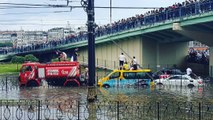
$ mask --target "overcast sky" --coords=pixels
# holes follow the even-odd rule
[[[77,8],[70,10],[70,8],[17,8],[17,6],[13,6],[4,4],[1,3],[9,3],[32,4],[38,4],[49,5],[47,4],[56,5],[66,5],[66,0],[0,0],[0,30],[21,30],[19,29],[28,30],[47,30],[54,27],[65,27],[70,26],[76,28],[81,26],[85,26],[87,19],[87,15],[83,8]],[[166,7],[178,2],[182,2],[185,0],[112,0],[112,7]],[[152,10],[150,9],[112,9],[112,21],[116,21],[125,18],[131,17],[137,14],[141,14],[147,11]],[[110,9],[99,9],[95,8],[95,21],[98,25],[102,25],[110,23]],[[95,6],[108,7],[110,6],[110,0],[95,0]],[[68,4],[71,6],[80,6],[80,0],[69,0],[72,1]]]

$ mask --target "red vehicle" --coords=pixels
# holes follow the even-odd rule
[[[78,62],[56,62],[41,64],[43,63],[33,62],[29,62],[22,64],[22,67],[21,67],[19,76],[20,86],[40,86],[42,80],[46,80],[47,81],[49,85],[62,86],[80,86],[79,78],[80,76],[80,67]]]

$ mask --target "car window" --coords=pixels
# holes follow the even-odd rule
[[[127,79],[135,79],[136,77],[136,73],[134,72],[124,72],[123,75],[124,78]]]
[[[136,73],[137,80],[138,79],[151,79],[152,75],[151,73],[141,72],[140,72]]]
[[[108,77],[111,79],[115,78],[119,78],[120,74],[120,72],[116,72],[110,75],[112,76]]]
[[[172,72],[172,74],[177,74],[175,75],[179,74],[183,74],[182,73],[181,71],[177,69],[173,69]]]
[[[32,71],[32,67],[31,66],[27,66],[26,69],[26,71]]]
[[[184,77],[181,78],[187,80],[190,78]]]
[[[30,66],[23,66],[21,72],[22,70],[22,74],[23,73],[27,71],[32,71],[32,67]]]
[[[175,79],[178,80],[184,79],[180,76],[172,76],[174,77],[170,77],[169,80]]]
[[[139,73],[136,73],[136,78],[138,79],[142,79],[146,78],[146,74],[141,72],[137,72]]]

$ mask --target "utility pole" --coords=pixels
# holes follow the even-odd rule
[[[96,112],[96,108],[95,101],[97,98],[96,88],[95,81],[95,48],[95,29],[94,20],[95,15],[94,8],[94,0],[87,0],[88,3],[86,11],[88,16],[88,22],[87,20],[88,30],[88,62],[89,74],[88,89],[87,100],[89,104],[88,105],[89,111],[88,109],[89,115],[88,120],[95,120],[97,119]]]
[[[112,0],[110,0],[110,25],[112,22]]]
[[[94,20],[95,15],[94,8],[94,0],[87,0],[88,3],[86,13],[87,11],[88,19],[87,23],[88,27],[88,59],[89,57],[88,62],[89,73],[88,90],[88,94],[87,98],[88,102],[94,102],[96,100],[97,96],[95,82],[95,71],[96,73],[95,68],[95,27],[94,23],[95,19]]]

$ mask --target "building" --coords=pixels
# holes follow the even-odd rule
[[[47,32],[41,31],[29,31],[19,30],[21,31],[16,31],[17,35],[17,38],[15,42],[14,43],[14,44],[16,47],[21,46],[29,46],[39,44],[46,43],[47,41],[48,35],[47,37]]]
[[[9,42],[13,43],[17,37],[17,36],[16,32],[12,31],[0,31],[0,43],[11,43]]]
[[[53,28],[48,30],[48,41],[58,41],[63,38],[64,38],[64,32],[63,28],[59,27],[61,28]]]
[[[71,35],[75,35],[75,32],[70,28],[64,28],[60,27],[58,28],[53,28],[48,30],[48,41],[58,41],[62,39],[64,39],[69,36]]]

